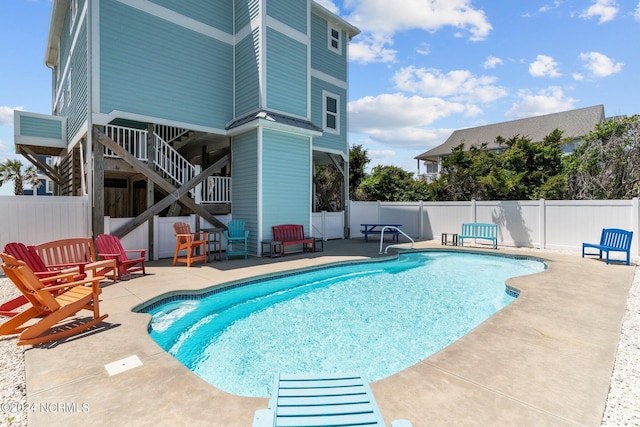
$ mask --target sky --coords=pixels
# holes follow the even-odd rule
[[[640,114],[640,50],[636,44],[640,38],[640,0],[528,0],[524,1],[466,0],[316,0],[322,5],[362,30],[349,44],[349,144],[363,146],[371,160],[369,169],[379,165],[393,165],[414,173],[418,171],[416,156],[443,143],[454,130],[603,104],[607,116]],[[43,64],[52,0],[0,0],[0,162],[15,158],[28,165],[27,159],[16,155],[13,142],[13,110],[51,114],[51,71]],[[0,190],[0,195],[12,194],[12,186],[5,185]]]

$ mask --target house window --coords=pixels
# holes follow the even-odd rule
[[[323,92],[323,130],[330,133],[340,134],[340,99],[337,95],[324,91]]]
[[[340,30],[330,25],[328,27],[328,49],[340,54],[342,53],[341,32]]]
[[[54,184],[52,180],[47,179],[46,182],[46,192],[50,194],[54,193],[53,192],[53,184]]]

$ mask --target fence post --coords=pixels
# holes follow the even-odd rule
[[[471,201],[471,211],[472,209],[471,216],[471,222],[473,223],[477,222],[476,220],[477,214],[477,210],[476,201],[477,200],[473,199]]]
[[[539,204],[539,222],[540,234],[539,238],[540,244],[540,249],[546,249],[546,202],[544,198],[539,199],[540,206]]]
[[[420,239],[424,239],[424,201],[422,200],[420,201],[419,214],[419,235]]]
[[[639,199],[636,197],[632,199],[632,220],[633,232],[636,237],[635,253],[634,256],[638,256],[640,252],[640,237],[639,233],[640,229]]]

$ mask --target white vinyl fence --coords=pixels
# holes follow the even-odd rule
[[[360,223],[391,223],[402,224],[402,230],[414,238],[429,240],[439,239],[442,233],[456,233],[460,231],[462,223],[473,222],[495,223],[499,227],[498,244],[503,246],[526,247],[581,252],[583,242],[599,242],[602,228],[619,228],[634,231],[634,237],[631,252],[632,256],[638,256],[640,245],[640,220],[638,198],[630,200],[554,201],[547,200],[529,201],[481,201],[457,202],[350,202],[350,238],[362,237]]]
[[[638,256],[640,245],[640,219],[638,198],[630,200],[569,201],[486,201],[450,202],[350,202],[349,216],[350,238],[362,238],[360,223],[398,223],[407,235],[424,240],[439,239],[442,233],[455,233],[460,231],[462,222],[486,222],[498,224],[499,230],[498,245],[573,251],[579,253],[583,242],[598,242],[602,228],[619,228],[634,231],[632,256]],[[13,240],[30,245],[65,238],[91,236],[87,197],[0,196],[0,249]],[[177,221],[188,222],[195,231],[196,216],[166,218],[154,217],[153,259],[172,257],[175,244],[172,225]],[[325,240],[342,238],[345,224],[344,212],[322,212],[313,214],[312,234]],[[125,249],[149,249],[147,222],[122,239]],[[105,233],[114,230],[129,219],[105,217]],[[230,214],[216,217],[226,224],[231,218]],[[200,228],[210,227],[208,223],[201,220]]]

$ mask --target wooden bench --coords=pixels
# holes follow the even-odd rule
[[[372,223],[374,224],[360,224],[364,229],[360,230],[364,236],[365,242],[368,242],[368,236],[371,234],[381,234],[383,227],[396,227],[392,228],[385,229],[385,234],[392,235],[392,240],[398,241],[400,232],[396,229],[402,226],[402,224],[400,224]]]
[[[78,265],[83,273],[92,272],[92,277],[101,276],[105,276],[115,281],[117,278],[117,271],[116,260],[111,259],[99,260],[97,258],[92,238],[73,238],[57,240],[35,245],[33,247],[42,260],[48,265],[52,265],[71,264]]]
[[[463,247],[464,239],[481,239],[490,240],[492,243],[492,248],[497,250],[497,240],[498,228],[496,224],[486,223],[466,223],[462,225],[462,230],[458,237],[458,244]]]
[[[625,230],[609,228],[609,229],[602,229],[601,239],[599,244],[587,243],[583,243],[582,250],[582,258],[586,255],[597,255],[584,253],[586,248],[593,248],[598,249],[599,258],[602,259],[602,253],[606,251],[606,264],[610,264],[610,261],[621,262],[624,261],[610,260],[609,252],[621,252],[626,253],[626,265],[630,265],[630,249],[632,240],[633,232]]]
[[[273,237],[273,242],[281,242],[282,256],[285,255],[286,246],[297,245],[302,245],[303,251],[315,252],[315,239],[312,237],[306,237],[304,233],[304,229],[303,225],[287,224],[272,227]]]

